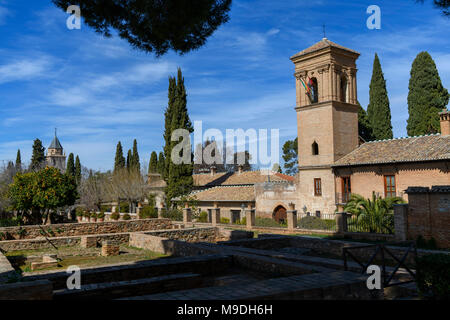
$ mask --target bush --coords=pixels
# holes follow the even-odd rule
[[[450,300],[450,271],[450,255],[444,254],[433,254],[417,258],[416,277],[417,288],[421,296],[439,300]]]
[[[97,219],[104,219],[105,215],[105,214],[103,211],[97,214]]]
[[[130,220],[131,220],[131,218],[130,214],[126,213],[122,216],[122,219],[127,221]]]
[[[230,219],[229,218],[221,217],[220,219],[220,223],[223,224],[228,224],[230,223]]]
[[[335,225],[335,220],[324,220],[314,216],[308,216],[301,218],[298,222],[298,227],[302,229],[317,230],[328,230],[332,229]]]
[[[436,242],[436,241],[432,236],[427,242],[427,240],[422,237],[424,236],[419,235],[417,238],[416,242],[416,246],[419,248],[424,249],[434,250],[438,249]]]
[[[158,217],[158,213],[157,208],[154,207],[150,205],[146,206],[145,206],[140,210],[139,217],[141,219],[156,218]]]
[[[121,202],[119,206],[120,208],[120,212],[125,213],[130,211],[129,204],[128,202]]]
[[[111,206],[103,205],[100,206],[100,211],[105,212],[111,212],[112,208]]]
[[[17,218],[12,218],[8,219],[0,219],[0,227],[4,227],[19,226],[21,225],[21,219]]]
[[[197,222],[206,223],[208,222],[208,213],[204,211],[202,211],[199,216],[197,220]]]
[[[167,218],[174,221],[183,221],[183,214],[181,210],[177,209],[169,209],[162,213],[163,218]]]
[[[285,227],[287,226],[286,223],[278,223],[277,221],[270,218],[266,218],[256,217],[255,220],[255,226],[264,227],[274,227],[278,228],[281,227]]]
[[[115,212],[111,214],[111,219],[116,221],[120,219],[120,214],[116,212]]]
[[[83,209],[78,207],[79,208],[76,208],[75,212],[77,217],[83,217],[84,213],[84,210]]]

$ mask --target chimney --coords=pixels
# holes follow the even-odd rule
[[[216,174],[216,168],[217,167],[214,166],[210,167],[210,171],[212,177],[213,176]]]
[[[238,174],[242,174],[243,170],[243,165],[238,165]]]
[[[450,111],[449,111],[445,109],[443,111],[439,113],[440,117],[440,121],[441,135],[450,135]]]

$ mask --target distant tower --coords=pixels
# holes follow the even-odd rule
[[[57,136],[56,131],[56,127],[55,130],[55,135],[53,140],[47,150],[46,163],[49,166],[57,168],[62,172],[65,172],[66,164],[66,157],[64,152],[63,154],[63,148]]]

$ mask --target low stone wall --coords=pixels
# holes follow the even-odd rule
[[[49,238],[50,242],[45,239],[14,240],[0,241],[0,249],[6,251],[29,250],[44,249],[48,249],[53,248],[52,243],[57,247],[67,246],[71,246],[80,245],[81,241],[81,236],[75,236],[71,237],[65,237]],[[91,235],[96,238],[98,243],[104,240],[113,240],[118,241],[123,244],[128,244],[130,236],[130,233],[116,233],[112,234],[105,234]]]
[[[32,239],[43,237],[42,230],[43,228],[46,233],[52,237],[65,237],[95,234],[107,234],[114,233],[135,232],[153,230],[172,229],[172,223],[170,219],[141,219],[143,220],[119,221],[98,222],[86,223],[78,223],[58,224],[42,226],[35,225],[15,227],[8,227],[0,228],[0,237],[6,237],[7,240]]]
[[[53,296],[53,290],[52,283],[47,280],[40,280],[38,281],[22,282],[0,285],[0,300],[51,300]]]
[[[201,228],[191,228],[171,230],[159,230],[147,232],[143,232],[146,234],[158,237],[167,238],[173,240],[179,240],[189,242],[215,242],[219,235],[218,228],[214,227],[205,227]]]
[[[12,277],[15,275],[15,271],[11,264],[5,256],[0,252],[0,284],[6,282]]]

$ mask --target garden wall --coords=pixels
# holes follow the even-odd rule
[[[15,271],[14,269],[6,257],[0,252],[0,284],[8,281],[11,277],[15,275]]]
[[[47,232],[47,237],[65,237],[95,234],[123,233],[128,232],[135,232],[153,230],[173,229],[170,219],[144,219],[142,220],[120,221],[97,222],[87,223],[78,223],[58,224],[42,226],[33,225],[16,227],[8,227],[0,228],[0,239],[12,240],[25,239],[34,239],[43,237],[42,228]]]

